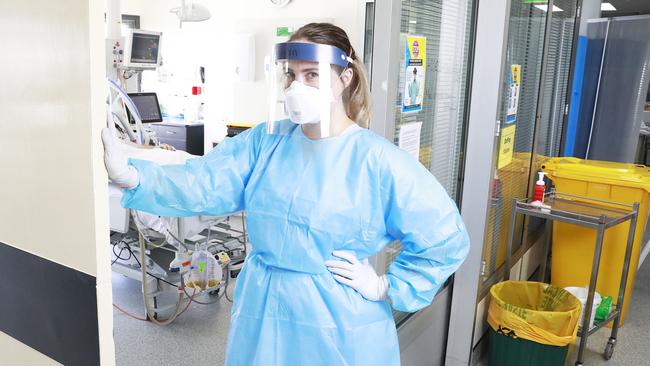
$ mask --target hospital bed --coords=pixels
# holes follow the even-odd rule
[[[195,290],[190,295],[184,285],[184,274],[189,271],[190,257],[193,251],[201,249],[207,250],[214,255],[220,254],[220,262],[224,268],[216,286],[199,291],[218,296],[207,303],[213,303],[226,293],[231,270],[239,268],[243,263],[246,253],[246,234],[243,213],[232,216],[163,217],[136,210],[126,209],[121,206],[122,190],[109,182],[109,208],[113,271],[142,282],[145,310],[149,319],[159,324],[168,324],[179,315],[183,303],[197,295]],[[108,124],[115,134],[124,137],[123,143],[118,144],[124,155],[130,158],[151,161],[161,165],[172,164],[183,164],[189,159],[197,157],[184,152],[158,146],[155,137],[148,135],[139,119],[138,112],[126,93],[113,82],[109,80],[111,91],[107,110]],[[162,305],[157,300],[163,291],[180,292],[176,304]],[[135,131],[122,112],[127,107],[136,121]],[[158,315],[174,308],[172,315],[165,321],[157,321]],[[230,224],[234,217],[242,218],[242,229],[236,229]],[[223,260],[225,252],[227,260]]]

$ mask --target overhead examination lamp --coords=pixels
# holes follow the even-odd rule
[[[195,3],[193,1],[189,1],[181,0],[181,6],[170,9],[170,12],[176,14],[179,20],[179,28],[183,28],[182,27],[183,22],[197,22],[204,21],[210,19],[211,14],[207,7],[201,4]]]

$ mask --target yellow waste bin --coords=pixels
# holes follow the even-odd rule
[[[553,182],[558,192],[627,204],[640,203],[630,267],[626,288],[621,320],[621,326],[625,319],[631,296],[649,209],[650,185],[650,168],[640,165],[568,158],[553,158],[543,164],[542,169]],[[588,286],[595,246],[596,230],[559,222],[555,222],[553,228],[551,283],[556,287]],[[604,240],[596,290],[603,296],[612,296],[616,302],[620,283],[630,222],[626,222],[606,230]]]

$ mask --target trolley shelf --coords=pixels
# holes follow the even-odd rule
[[[589,330],[587,334],[589,336],[593,334],[598,331],[598,330],[612,321],[619,315],[620,311],[617,309],[611,311],[610,315],[603,321],[597,324],[596,324],[590,329]],[[579,330],[577,336],[578,334],[578,338],[583,336],[583,334],[582,330]]]
[[[553,190],[544,196],[544,203],[534,202],[530,199],[514,199],[512,209],[509,234],[506,251],[504,280],[508,280],[510,273],[514,230],[517,213],[546,220],[548,232],[544,258],[548,257],[551,228],[553,220],[595,229],[597,234],[588,290],[589,294],[582,326],[587,328],[593,303],[604,239],[606,229],[630,220],[630,227],[627,240],[619,293],[615,296],[617,304],[623,304],[625,288],[628,275],[636,225],[639,209],[639,202],[631,205],[562,193]],[[616,307],[612,310],[607,319],[593,326],[586,332],[579,330],[577,335],[581,338],[575,366],[583,366],[582,358],[588,337],[596,332],[609,323],[613,322],[611,334],[606,346],[603,356],[607,360],[611,358],[616,344],[618,330],[622,313],[620,308]],[[539,270],[541,279],[545,280],[546,268],[546,260],[543,260]]]
[[[628,220],[633,216],[632,205],[628,205],[565,194],[553,191],[545,195],[545,200],[543,206],[539,206],[530,199],[518,200],[516,205],[519,212],[527,215],[545,219],[550,219],[567,223],[596,228],[601,225],[604,225],[606,229]]]

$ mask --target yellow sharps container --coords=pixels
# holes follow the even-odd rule
[[[650,190],[650,168],[640,165],[568,158],[553,158],[542,164],[542,170],[548,174],[558,192],[627,204],[639,203],[640,207],[626,288],[621,320],[621,326],[625,319],[632,293],[644,231],[648,215]],[[579,286],[583,287],[588,285],[595,247],[596,231],[592,229],[554,221],[553,229],[551,283],[557,287]],[[629,221],[606,230],[604,240],[596,290],[603,296],[611,296],[616,303],[622,271],[629,227]]]

